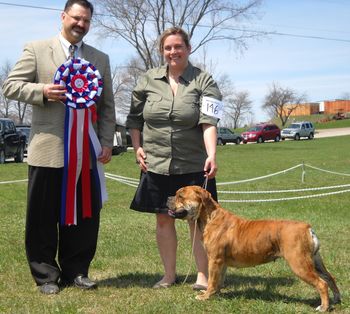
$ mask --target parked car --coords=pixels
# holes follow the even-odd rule
[[[0,164],[5,163],[6,158],[14,158],[16,162],[23,162],[26,137],[23,133],[17,130],[14,123],[11,119],[5,118],[1,118],[0,121]]]
[[[26,137],[26,143],[24,151],[25,155],[27,153],[27,149],[30,135],[30,128],[32,128],[28,125],[17,125],[16,128],[17,130],[22,132]]]
[[[126,143],[127,147],[132,147],[132,142],[130,132],[128,128],[126,130]]]
[[[242,142],[242,138],[239,134],[235,134],[234,132],[227,128],[222,127],[218,127],[217,130],[217,145],[224,145],[227,143],[231,143],[240,144],[241,140]]]
[[[282,141],[283,139],[290,138],[296,140],[300,140],[301,137],[306,137],[309,139],[314,139],[315,129],[312,123],[308,121],[303,121],[301,122],[294,122],[289,126],[286,128],[282,129],[281,134]]]
[[[261,123],[263,124],[258,124],[250,128],[245,132],[244,131],[241,135],[243,138],[243,143],[245,144],[249,142],[254,142],[261,143],[267,140],[273,140],[276,142],[280,141],[281,137],[281,132],[280,128],[276,125],[271,123]]]
[[[117,155],[123,152],[126,152],[127,150],[126,139],[126,130],[124,126],[116,124],[115,129],[113,146],[112,153],[113,155]]]

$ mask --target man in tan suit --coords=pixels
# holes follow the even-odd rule
[[[96,288],[96,283],[89,279],[88,270],[95,253],[98,234],[100,204],[98,200],[97,189],[92,179],[91,186],[92,218],[82,218],[82,197],[81,189],[77,188],[77,225],[65,226],[58,225],[61,205],[61,190],[64,162],[64,131],[65,107],[62,102],[66,99],[64,86],[52,84],[56,69],[69,58],[69,45],[76,45],[75,57],[82,57],[95,66],[101,75],[103,82],[103,91],[97,103],[97,121],[94,127],[103,150],[98,158],[101,163],[107,163],[111,160],[115,122],[115,111],[109,60],[109,56],[82,42],[84,36],[88,33],[93,12],[93,5],[88,0],[68,0],[61,15],[62,29],[59,36],[51,39],[33,42],[26,45],[21,57],[3,85],[3,92],[6,97],[28,103],[33,105],[32,125],[28,153],[28,190],[26,232],[25,244],[28,262],[34,279],[41,292],[45,294],[59,293],[59,283],[72,284],[83,289]],[[58,263],[55,258],[58,249]]]

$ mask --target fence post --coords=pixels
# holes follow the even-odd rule
[[[304,160],[302,163],[302,183],[306,182],[305,181],[305,169]]]

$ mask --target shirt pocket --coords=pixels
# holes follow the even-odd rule
[[[161,95],[153,94],[152,94],[147,97],[144,108],[143,113],[144,118],[146,122],[151,123],[153,122],[151,121],[164,120],[168,115],[169,109],[169,105]]]
[[[147,96],[146,102],[146,106],[148,106],[152,107],[152,106],[161,102],[163,98],[161,95],[153,94],[151,94]]]

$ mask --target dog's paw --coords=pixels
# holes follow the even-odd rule
[[[201,294],[196,296],[196,300],[204,301],[205,300],[209,299],[209,296],[205,293]]]
[[[341,302],[341,298],[340,294],[336,294],[334,297],[333,302],[333,304],[340,304]]]
[[[319,312],[325,312],[328,310],[326,309],[323,307],[321,306],[323,305],[319,305],[315,310]]]

